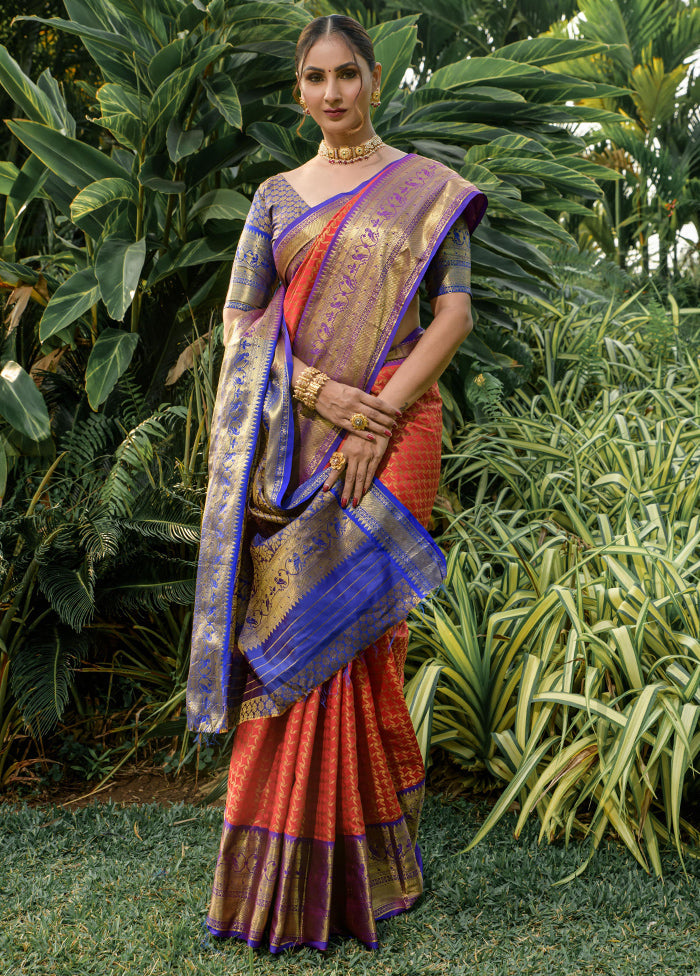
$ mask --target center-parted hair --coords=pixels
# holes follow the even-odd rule
[[[356,55],[360,55],[368,63],[370,72],[374,69],[376,63],[372,41],[366,29],[359,22],[348,16],[335,14],[316,18],[306,25],[301,33],[296,46],[295,59],[295,66],[297,77],[299,77],[309,50],[321,38],[337,35],[343,38]]]

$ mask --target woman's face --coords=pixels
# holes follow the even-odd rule
[[[300,92],[313,118],[329,137],[340,137],[342,133],[354,130],[353,137],[359,141],[372,132],[369,110],[372,91],[379,88],[381,66],[377,65],[372,73],[364,58],[352,50],[344,39],[338,35],[331,35],[318,40],[308,51],[302,67],[299,83]]]

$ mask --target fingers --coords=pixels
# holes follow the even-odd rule
[[[352,503],[353,507],[357,507],[363,495],[363,489],[366,478],[368,466],[368,461],[364,459],[353,460],[348,463],[347,472],[341,501],[341,505],[344,509],[348,504]]]
[[[400,408],[397,408],[376,396],[361,392],[361,399],[364,411],[368,416],[372,415],[378,422],[384,422],[389,423],[396,422],[400,419],[402,412]],[[369,408],[366,411],[365,407]]]
[[[323,485],[323,491],[326,492],[330,490],[333,486],[339,479],[342,473],[329,467],[327,475]]]
[[[361,497],[369,491],[378,467],[379,461],[377,460],[369,465],[366,474]]]

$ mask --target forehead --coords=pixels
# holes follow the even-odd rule
[[[349,61],[355,61],[361,66],[365,66],[365,62],[361,55],[357,54],[342,36],[333,34],[316,41],[309,49],[304,59],[303,68],[310,66],[332,69]]]

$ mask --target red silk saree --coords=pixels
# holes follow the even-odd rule
[[[442,408],[436,386],[404,413],[370,491],[356,510],[339,507],[340,489],[320,492],[328,459],[343,433],[290,398],[292,353],[341,381],[379,392],[412,344],[391,350],[393,336],[435,252],[454,221],[464,213],[471,231],[483,214],[486,200],[478,190],[442,165],[411,154],[391,164],[352,193],[308,209],[274,240],[274,260],[281,284],[266,308],[240,312],[225,353],[212,429],[209,488],[202,531],[188,702],[190,728],[216,732],[236,726],[223,833],[207,925],[215,935],[234,935],[257,947],[266,939],[273,952],[302,943],[324,949],[333,933],[351,933],[371,947],[378,946],[376,921],[411,907],[423,888],[416,837],[424,784],[423,764],[401,690],[407,643],[406,615],[444,576],[444,558],[425,530],[438,485]]]

